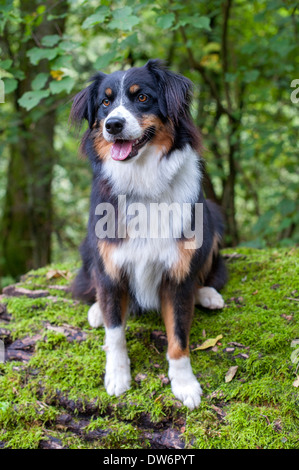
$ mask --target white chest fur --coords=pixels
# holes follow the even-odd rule
[[[170,207],[174,202],[178,212],[184,203],[195,203],[198,195],[200,186],[200,172],[198,162],[198,156],[188,145],[182,150],[174,151],[168,159],[155,152],[152,146],[146,146],[139,158],[126,162],[121,162],[110,159],[104,163],[104,172],[111,182],[114,193],[119,196],[126,196],[127,209],[131,203],[141,203],[145,209],[144,213],[139,214],[139,226],[143,223],[146,228],[142,233],[142,237],[127,237],[113,253],[113,260],[116,265],[124,270],[128,277],[131,291],[142,308],[149,309],[159,309],[159,289],[163,273],[169,270],[178,261],[178,250],[176,241],[172,237],[172,233],[177,233],[173,224],[179,223],[178,231],[181,232],[181,219],[177,217],[171,218],[172,228],[169,232],[169,236],[164,238],[165,234],[158,237],[152,235],[157,233],[155,225],[169,224],[169,219],[165,220],[149,217],[151,205],[163,203]],[[121,223],[126,223],[129,230],[128,217],[123,216]],[[184,219],[184,225],[190,223],[191,214]]]

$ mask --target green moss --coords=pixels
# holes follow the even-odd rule
[[[214,349],[191,351],[192,366],[204,390],[201,407],[193,411],[188,410],[173,397],[169,384],[165,384],[168,368],[165,352],[157,348],[151,339],[151,331],[164,329],[161,316],[151,313],[128,319],[127,340],[132,372],[132,388],[120,398],[108,397],[104,388],[105,355],[102,347],[104,340],[104,329],[92,330],[86,321],[88,307],[72,300],[69,293],[59,289],[49,290],[50,285],[67,285],[70,280],[63,277],[46,279],[50,269],[67,270],[73,277],[75,270],[71,265],[48,267],[29,273],[22,282],[22,286],[31,289],[48,289],[50,296],[30,300],[26,296],[6,298],[7,310],[12,316],[11,322],[0,325],[11,331],[12,340],[40,334],[30,361],[26,363],[16,361],[0,364],[0,440],[9,448],[37,448],[44,439],[58,439],[62,446],[74,448],[146,448],[151,445],[149,436],[153,430],[163,430],[166,425],[177,429],[188,448],[298,448],[299,392],[293,385],[296,375],[296,365],[291,360],[291,341],[298,337],[298,279],[298,249],[258,250],[241,248],[236,251],[242,257],[228,258],[230,279],[223,293],[227,305],[220,311],[214,312],[196,308],[190,339],[193,348],[208,338],[223,337]],[[49,323],[62,328],[66,325],[78,328],[85,334],[83,341],[71,340],[60,331],[46,329]],[[69,413],[73,419],[87,420],[78,433],[66,426],[57,425],[58,415]],[[235,376],[230,383],[225,383],[225,374],[231,366],[239,366]],[[232,255],[233,250],[226,250],[226,255]]]

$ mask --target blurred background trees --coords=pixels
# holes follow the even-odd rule
[[[194,82],[193,117],[202,132],[207,173],[204,183],[206,195],[221,204],[226,215],[227,232],[225,242],[229,247],[243,244],[256,247],[293,245],[299,242],[298,221],[298,94],[290,84],[299,77],[298,56],[298,4],[292,0],[252,1],[239,0],[183,1],[118,1],[68,0],[30,1],[0,0],[0,45],[1,49],[0,76],[5,86],[5,103],[0,103],[0,274],[3,285],[30,269],[41,266],[51,261],[78,259],[77,248],[84,234],[88,213],[90,181],[91,176],[88,163],[78,156],[79,136],[69,128],[68,119],[72,96],[86,85],[88,79],[97,69],[109,73],[118,69],[144,65],[149,58],[164,59],[170,68],[189,77]]]

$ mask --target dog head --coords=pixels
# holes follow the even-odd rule
[[[170,71],[158,60],[150,60],[145,66],[138,68],[132,68],[126,71],[118,71],[108,75],[99,72],[91,79],[92,83],[75,96],[71,113],[72,121],[81,121],[85,118],[88,122],[90,131],[95,134],[95,144],[100,158],[111,158],[118,161],[129,161],[140,157],[148,146],[155,145],[161,148],[163,154],[167,154],[170,150],[186,143],[195,146],[197,142],[197,134],[190,117],[190,106],[192,85],[189,79]]]

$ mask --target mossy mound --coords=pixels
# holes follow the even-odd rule
[[[105,392],[103,383],[105,355],[103,349],[104,329],[90,329],[86,318],[88,307],[71,298],[68,288],[71,278],[75,275],[76,267],[65,265],[47,267],[28,273],[18,285],[5,289],[0,301],[0,338],[5,344],[6,362],[0,364],[0,446],[11,448],[100,448],[104,449],[163,448],[211,449],[298,448],[299,389],[296,379],[297,355],[293,346],[299,337],[298,318],[299,291],[298,286],[298,249],[257,250],[243,249],[224,251],[230,274],[229,282],[223,293],[226,304],[222,310],[213,312],[196,308],[190,340],[192,365],[204,391],[201,407],[193,411],[187,409],[173,397],[167,377],[166,342],[163,323],[159,315],[151,313],[138,317],[130,317],[127,326],[127,340],[133,378],[131,389],[119,398],[111,398]],[[197,349],[206,339],[220,337],[215,345],[206,349]]]

